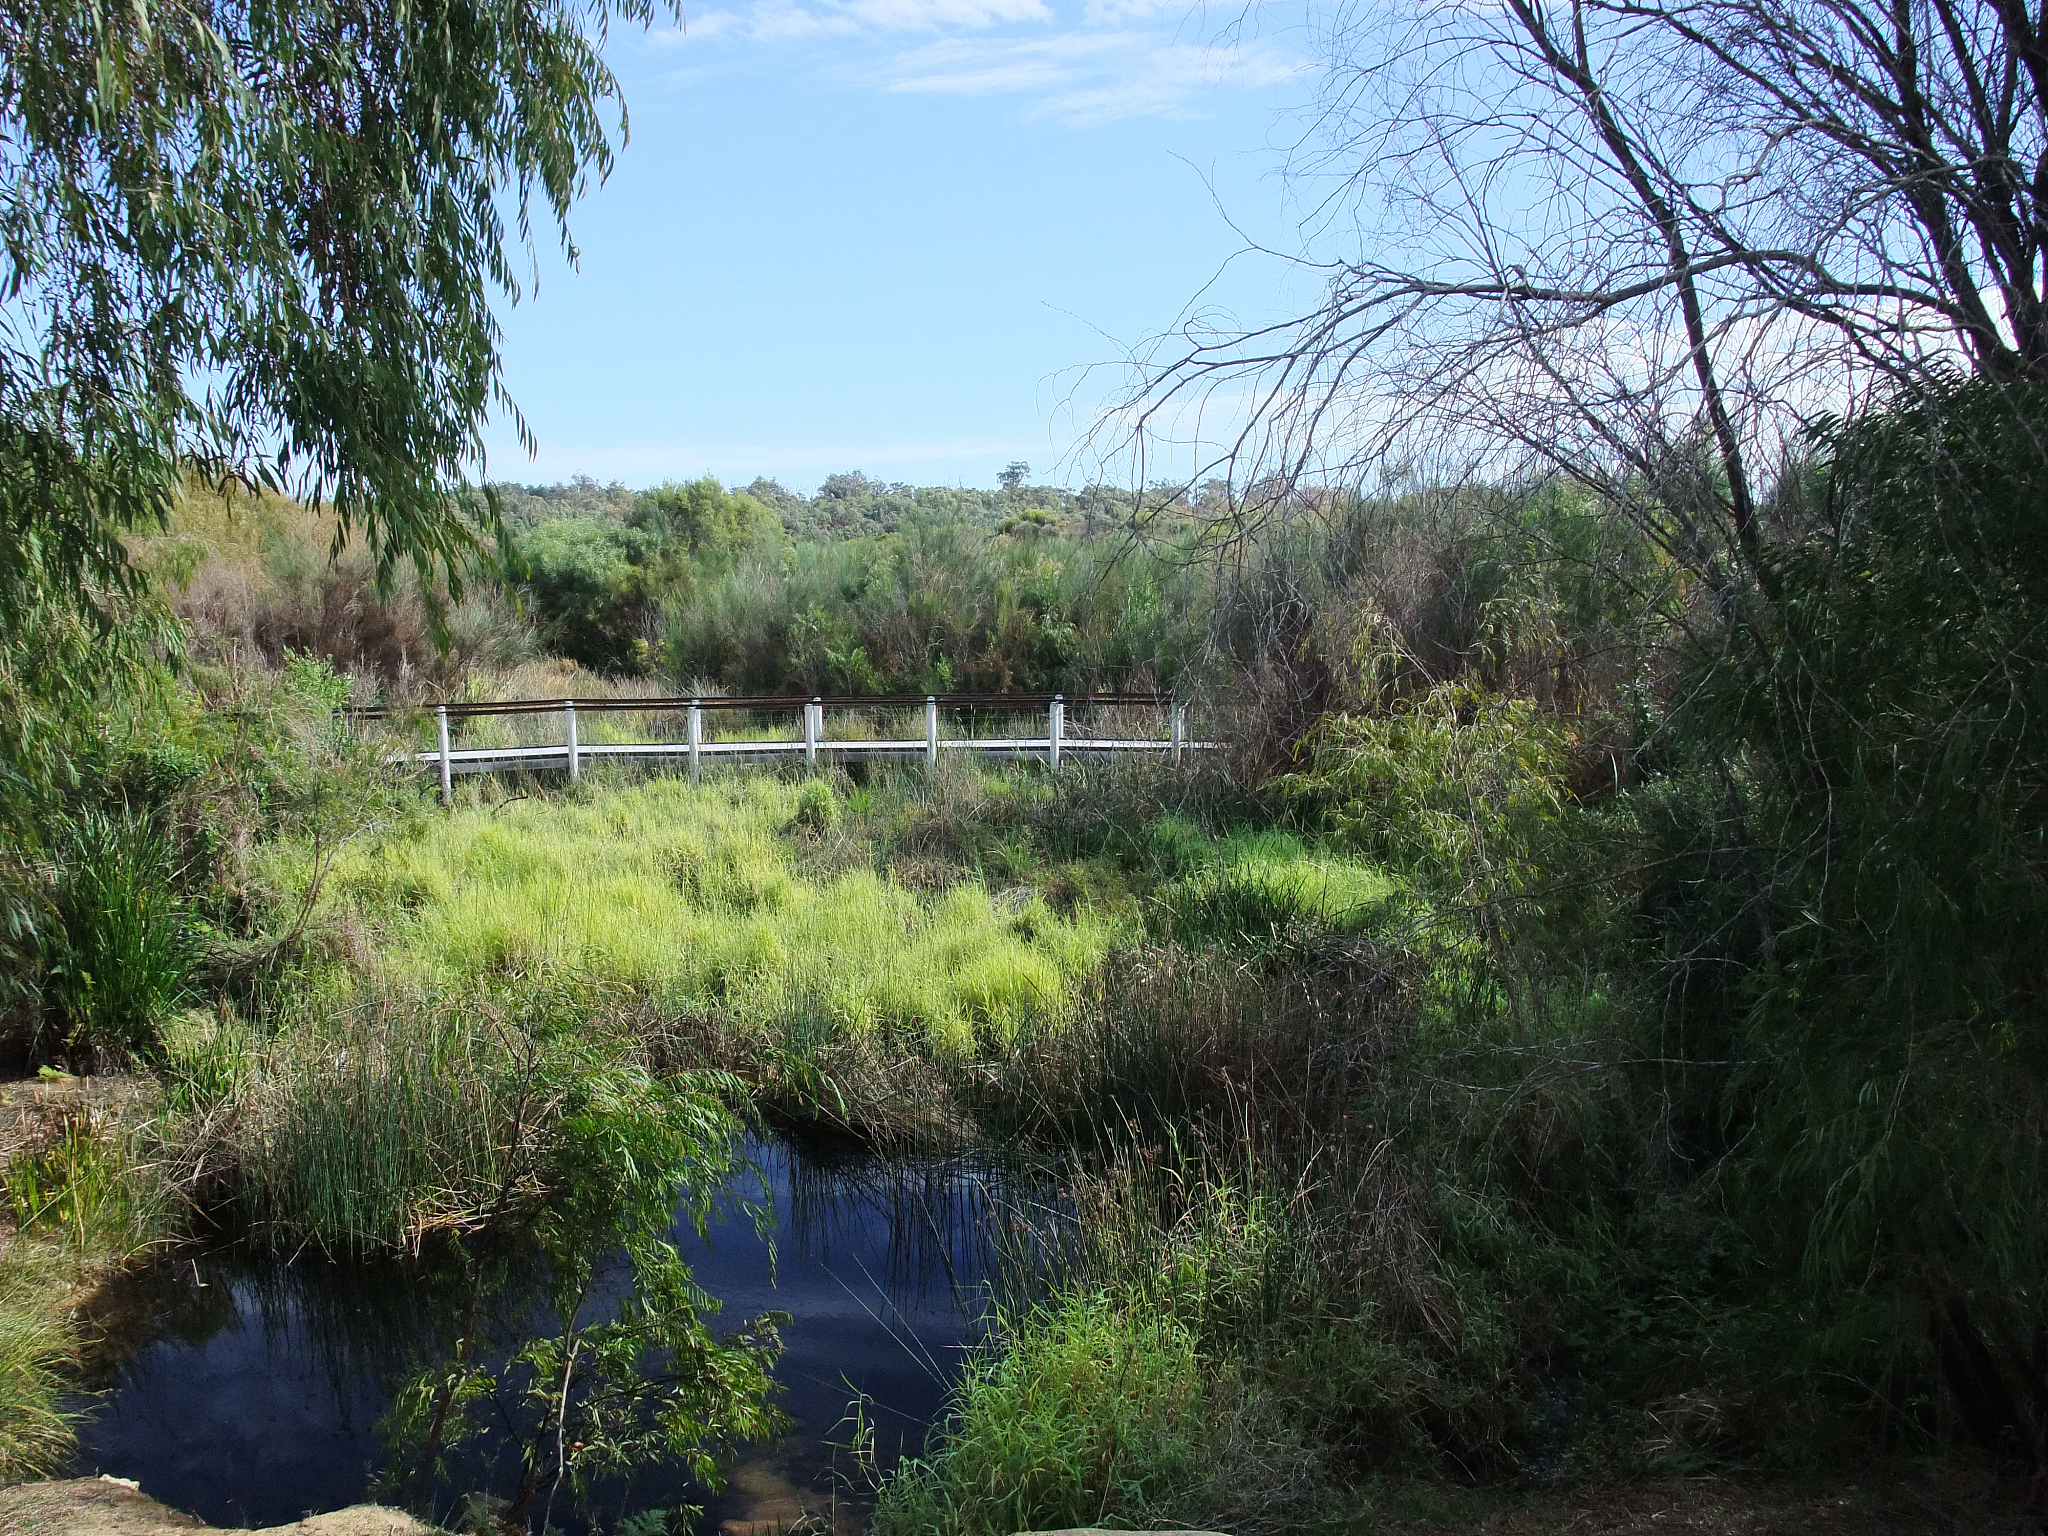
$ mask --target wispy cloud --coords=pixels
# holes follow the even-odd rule
[[[657,32],[657,47],[730,38],[767,46],[829,41],[871,43],[856,60],[844,46],[820,68],[843,84],[876,87],[895,94],[1024,97],[1024,116],[1084,126],[1137,116],[1198,114],[1206,94],[1281,84],[1301,73],[1301,62],[1272,42],[1259,39],[1204,42],[1201,12],[1184,0],[1083,0],[1061,13],[1045,0],[754,0],[748,4],[696,13],[683,32]],[[921,33],[930,39],[901,46]]]
[[[762,0],[740,9],[712,9],[689,16],[683,28],[658,30],[651,36],[657,47],[673,47],[722,36],[738,35],[759,42],[776,42],[821,37],[985,29],[1006,24],[1054,22],[1054,15],[1043,0]]]
[[[1034,97],[1025,114],[1082,126],[1142,115],[1185,115],[1199,110],[1200,98],[1214,90],[1256,87],[1284,82],[1298,72],[1300,65],[1271,46],[1256,44],[1207,45],[1164,38],[1149,31],[1084,29],[1034,37],[950,38],[908,51],[897,58],[885,88],[891,92],[959,95],[1028,94]]]

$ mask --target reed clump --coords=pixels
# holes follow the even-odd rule
[[[1142,1529],[1167,1521],[1179,1523],[1214,1506],[1204,1383],[1193,1334],[1173,1317],[1144,1312],[1131,1297],[1084,1292],[1006,1320],[995,1345],[968,1367],[943,1428],[943,1449],[903,1464],[885,1490],[873,1523],[880,1536],[947,1530],[965,1536],[1004,1536],[1021,1529],[1087,1525]]]
[[[752,777],[693,787],[660,779],[588,798],[480,804],[340,856],[326,885],[325,913],[374,933],[382,972],[411,984],[443,986],[545,966],[568,967],[636,989],[673,1014],[715,1013],[741,1027],[902,1034],[938,1051],[968,1052],[1066,1012],[1068,984],[1097,964],[1110,934],[1104,923],[1085,911],[1061,916],[1032,894],[1000,900],[971,880],[923,895],[866,868],[804,879],[799,846],[838,815],[830,789]],[[285,885],[307,880],[302,852],[300,868],[280,871]]]
[[[77,1367],[80,1343],[52,1294],[64,1286],[69,1276],[51,1261],[23,1255],[17,1242],[0,1254],[0,1479],[10,1482],[53,1472],[70,1453],[73,1443],[72,1417],[60,1405]]]
[[[53,1474],[70,1454],[77,1413],[72,1398],[86,1344],[72,1321],[77,1298],[163,1242],[172,1229],[173,1194],[152,1095],[129,1080],[103,1092],[87,1092],[83,1081],[58,1075],[44,1087],[14,1098],[4,1136],[11,1150],[0,1170],[0,1383],[0,1480]]]
[[[439,1236],[521,1225],[565,1193],[566,1156],[581,1128],[629,1114],[678,1118],[702,1130],[706,1158],[721,1163],[740,1124],[725,1104],[736,1085],[700,1071],[656,1071],[627,996],[587,976],[541,974],[453,991],[401,990],[316,999],[274,1032],[258,1033],[230,1019],[188,1016],[166,1042],[173,1102],[182,1114],[181,1168],[189,1189],[233,1221],[278,1244],[311,1243],[336,1254],[418,1249]]]

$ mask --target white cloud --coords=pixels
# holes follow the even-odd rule
[[[815,41],[838,44],[822,73],[842,83],[902,94],[1029,97],[1024,116],[1083,126],[1144,115],[1184,116],[1199,113],[1203,97],[1215,91],[1253,89],[1285,82],[1301,73],[1302,62],[1265,39],[1200,42],[1204,9],[1188,0],[1064,0],[1064,15],[1046,0],[744,0],[688,17],[684,29],[654,32],[652,45],[665,49],[715,38],[786,47]],[[931,37],[888,58],[864,48],[856,58],[848,45],[867,38],[880,45],[920,33]]]
[[[1191,4],[1189,0],[1085,0],[1084,17],[1089,25],[1126,25],[1136,21],[1170,18],[1182,21],[1193,21],[1200,17],[1201,7]]]
[[[1066,32],[1043,37],[990,40],[948,39],[903,53],[895,61],[885,89],[893,93],[980,95],[1041,91],[1070,84],[1091,67],[1142,50],[1143,41],[1124,34]]]
[[[1215,90],[1251,88],[1283,82],[1298,73],[1300,64],[1264,43],[1207,46],[1170,40],[1150,32],[1080,30],[1026,38],[946,39],[899,55],[885,87],[890,92],[957,95],[1030,94],[1037,97],[1026,114],[1082,126],[1142,115],[1184,115],[1198,110],[1202,96]]]
[[[669,48],[721,36],[737,35],[756,42],[775,43],[823,37],[981,29],[1010,24],[1051,22],[1054,17],[1044,0],[761,0],[742,9],[716,9],[685,17],[683,27],[659,29],[650,35],[653,47]]]

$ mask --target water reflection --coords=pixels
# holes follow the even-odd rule
[[[304,1255],[289,1263],[232,1250],[176,1257],[127,1280],[106,1298],[103,1394],[82,1429],[78,1471],[135,1478],[150,1496],[219,1525],[273,1525],[363,1499],[384,1458],[374,1427],[406,1372],[449,1347],[466,1297],[463,1277],[449,1268],[401,1261],[340,1266]],[[711,1502],[702,1529],[776,1528],[807,1512],[832,1515],[835,1470],[852,1470],[830,1442],[845,1439],[848,1401],[861,1396],[883,1461],[920,1447],[997,1285],[1015,1285],[1039,1183],[1014,1169],[978,1160],[925,1160],[816,1155],[779,1140],[753,1146],[756,1169],[732,1193],[772,1204],[775,1219],[765,1235],[737,1208],[712,1227],[707,1243],[685,1228],[678,1239],[700,1285],[725,1305],[718,1322],[729,1327],[769,1309],[789,1313],[777,1400],[796,1422],[790,1437],[736,1467],[731,1490]],[[679,1473],[656,1472],[604,1490],[597,1507],[577,1512],[570,1527],[611,1524],[624,1510],[706,1501]],[[536,1287],[531,1276],[500,1293],[493,1334],[504,1339],[532,1323]]]

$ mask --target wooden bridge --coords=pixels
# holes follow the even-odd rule
[[[635,761],[687,766],[694,782],[705,763],[769,760],[800,755],[807,764],[888,761],[937,763],[942,753],[966,751],[996,759],[1041,759],[1055,770],[1067,759],[1135,752],[1164,753],[1179,763],[1186,752],[1214,746],[1186,738],[1186,704],[1163,694],[1126,692],[1077,695],[1006,693],[825,697],[685,697],[531,700],[451,704],[436,708],[437,747],[410,754],[420,765],[437,765],[443,799],[452,797],[452,776],[462,772],[565,770],[573,781],[593,761]],[[480,717],[559,715],[562,741],[538,745],[457,746],[450,730]],[[618,713],[681,716],[685,727],[682,741],[580,741],[579,717]],[[1164,713],[1164,736],[1076,736],[1068,730],[1067,711],[1154,709]],[[923,708],[922,737],[884,738],[873,734],[827,737],[826,713],[902,715]],[[798,716],[801,735],[763,739],[706,736],[706,715],[740,711],[751,717]],[[1045,736],[945,734],[942,723],[992,714],[1014,721],[1043,712]],[[361,719],[405,716],[413,711],[379,707],[354,712]]]

